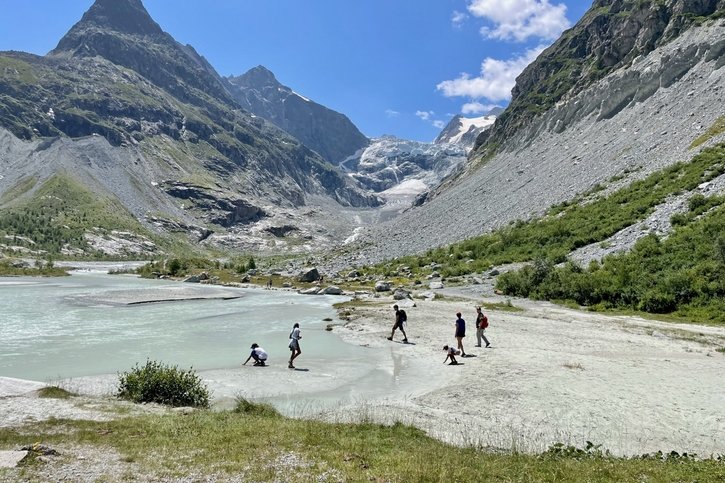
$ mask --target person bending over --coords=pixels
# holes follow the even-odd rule
[[[445,345],[442,349],[447,352],[447,356],[445,360],[444,359],[444,364],[450,359],[451,361],[449,365],[457,365],[458,363],[455,357],[456,355],[460,355],[462,351],[455,349],[455,348],[451,346]]]
[[[250,355],[247,359],[242,365],[246,365],[252,357],[255,361],[254,366],[265,366],[268,356],[267,352],[256,343],[251,344],[251,351]]]

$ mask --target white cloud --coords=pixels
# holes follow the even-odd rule
[[[436,128],[441,129],[445,127],[446,123],[443,121],[438,119],[434,119],[435,113],[434,111],[418,111],[414,114],[422,120],[429,123]]]
[[[499,106],[492,104],[483,104],[479,102],[471,102],[463,105],[461,112],[464,114],[486,114],[494,108]]]
[[[464,21],[468,19],[468,15],[462,12],[456,10],[452,13],[451,17],[451,21],[454,27],[460,28]]]
[[[389,118],[395,118],[399,116],[400,114],[400,112],[391,109],[387,109],[385,112],[386,116]]]
[[[494,39],[523,42],[530,38],[554,40],[571,25],[566,16],[567,5],[561,3],[553,5],[547,0],[471,0],[468,9],[473,16],[486,19],[494,25],[481,28],[481,33],[486,37]]]
[[[479,99],[483,98],[493,101],[504,101],[509,100],[511,91],[515,84],[516,77],[543,51],[545,47],[539,46],[518,57],[507,60],[501,60],[488,57],[482,63],[480,76],[472,77],[464,72],[458,79],[443,81],[437,85],[437,90],[442,91],[445,97],[467,97],[471,99]]]

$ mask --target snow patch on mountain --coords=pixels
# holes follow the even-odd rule
[[[464,146],[468,149],[472,148],[478,135],[493,125],[496,120],[496,115],[488,114],[477,118],[467,118],[460,115],[455,116],[441,132],[434,142],[436,144],[456,144]]]

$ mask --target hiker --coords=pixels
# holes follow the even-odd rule
[[[465,351],[463,347],[463,339],[465,336],[465,321],[462,317],[460,312],[456,314],[457,318],[455,322],[455,326],[456,328],[455,333],[455,337],[458,344],[458,348],[461,352],[461,357],[466,357]]]
[[[272,289],[273,282],[272,278],[270,278],[267,283],[266,289],[270,290]]]
[[[265,366],[268,356],[267,352],[256,343],[251,344],[251,354],[243,364],[246,365],[252,357],[255,361],[254,366]]]
[[[485,348],[489,348],[490,343],[486,337],[484,332],[489,325],[487,316],[482,313],[481,307],[477,307],[476,310],[477,310],[476,329],[477,343],[476,347],[481,347],[481,342],[482,340],[486,343]]]
[[[451,361],[449,365],[455,365],[459,364],[455,357],[456,355],[460,355],[461,351],[447,345],[444,345],[443,350],[447,352],[447,356],[445,360],[444,359],[444,364],[448,361],[449,357]]]
[[[289,344],[289,348],[291,352],[291,355],[288,366],[290,369],[294,369],[293,361],[301,354],[301,351],[299,341],[301,338],[300,332],[299,323],[295,323],[291,332],[289,336],[290,341]]]
[[[399,309],[398,305],[394,305],[393,307],[395,311],[395,321],[391,332],[391,336],[386,339],[392,341],[396,329],[400,329],[400,330],[404,337],[403,344],[408,342],[407,336],[403,328],[404,324],[407,320],[407,315],[404,310]]]

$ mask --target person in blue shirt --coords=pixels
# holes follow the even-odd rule
[[[463,345],[463,339],[465,336],[465,321],[462,317],[460,312],[456,314],[457,318],[455,322],[455,337],[458,344],[458,348],[461,352],[461,357],[466,357],[465,351]]]

